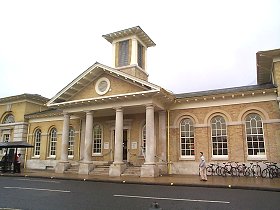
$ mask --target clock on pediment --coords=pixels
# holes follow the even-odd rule
[[[98,80],[95,85],[95,89],[97,93],[97,94],[102,95],[106,94],[109,91],[110,87],[110,82],[108,78],[104,77],[103,77],[99,79]]]

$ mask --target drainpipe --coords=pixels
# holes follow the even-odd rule
[[[26,168],[27,158],[28,153],[27,152],[27,147],[25,150],[24,164],[24,170]],[[29,135],[30,127],[30,123],[28,122],[27,138],[27,143],[29,143]]]
[[[167,110],[167,158],[168,174],[171,174],[171,170],[170,159],[170,110]]]

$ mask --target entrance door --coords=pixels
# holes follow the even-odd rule
[[[127,143],[128,139],[127,137],[128,131],[129,130],[125,129],[123,131],[123,161],[127,161],[127,151],[128,153],[127,147]],[[114,147],[115,139],[115,131],[114,129],[113,135],[114,141],[113,140],[113,145]]]
[[[127,161],[127,130],[123,130],[123,161]]]

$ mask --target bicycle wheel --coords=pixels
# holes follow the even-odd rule
[[[245,171],[244,175],[247,177],[251,175],[252,173],[251,174],[251,169],[249,168],[248,167]]]
[[[221,166],[218,166],[215,171],[215,174],[219,176],[221,176],[220,167]]]
[[[238,175],[238,171],[237,168],[233,167],[232,167],[230,172],[231,176],[237,176]]]
[[[221,170],[221,175],[224,177],[226,177],[228,173],[227,169],[224,167],[222,167]]]
[[[207,176],[212,176],[213,174],[213,172],[212,167],[208,166],[206,169]]]
[[[270,168],[269,171],[269,178],[274,179],[272,178],[276,178],[278,172],[277,172],[276,168]]]
[[[266,169],[264,169],[261,173],[262,178],[264,178],[268,177],[269,173],[269,171],[266,167]]]

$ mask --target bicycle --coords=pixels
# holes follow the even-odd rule
[[[245,171],[245,176],[251,176],[256,177],[261,176],[261,168],[259,164],[258,163],[257,161],[255,165],[253,162],[251,162],[249,167],[247,167],[247,169]]]
[[[221,170],[222,175],[225,176],[229,175],[232,176],[237,176],[237,168],[233,166],[232,167],[232,162],[227,162],[229,163],[223,163],[224,165]]]
[[[280,170],[277,165],[277,163],[271,162],[263,162],[266,166],[266,168],[261,172],[261,176],[264,178],[268,177],[272,179],[278,177],[280,177]]]
[[[247,168],[246,164],[244,163],[240,164],[237,162],[235,162],[237,166],[237,176],[239,176],[240,178],[241,173],[244,177],[245,176],[245,172]]]

